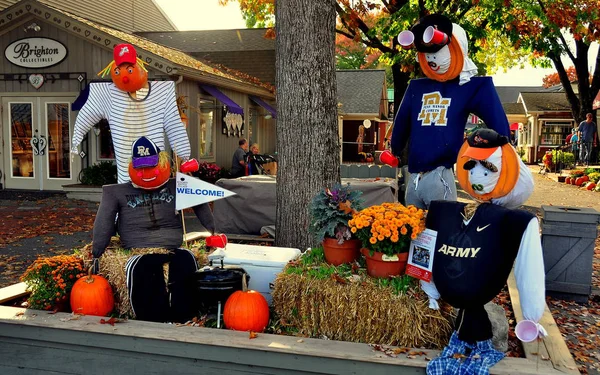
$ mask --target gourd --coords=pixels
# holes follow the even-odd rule
[[[253,290],[248,290],[247,285],[246,276],[244,275],[242,281],[242,286],[243,290],[234,292],[227,300],[225,304],[223,316],[225,325],[230,329],[241,331],[263,332],[267,326],[269,321],[269,306],[264,296],[258,292]]]
[[[113,310],[114,306],[114,298],[112,288],[106,279],[99,275],[91,275],[92,268],[90,267],[88,275],[77,280],[73,286],[70,297],[70,302],[71,308],[74,313],[88,315],[105,316]]]

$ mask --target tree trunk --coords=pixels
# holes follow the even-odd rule
[[[315,242],[308,231],[309,221],[308,206],[314,195],[321,189],[340,181],[340,145],[337,114],[337,97],[335,69],[335,0],[276,0],[276,7],[276,98],[278,107],[277,138],[278,157],[277,188],[276,245],[304,250]]]

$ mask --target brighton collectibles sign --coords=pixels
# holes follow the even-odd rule
[[[24,38],[16,41],[8,45],[5,50],[5,56],[8,61],[15,65],[26,68],[46,68],[58,64],[66,58],[67,54],[67,48],[61,42],[47,38]]]

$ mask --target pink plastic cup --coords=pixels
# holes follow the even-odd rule
[[[443,32],[438,30],[432,26],[430,26],[425,29],[423,36],[423,44],[430,45],[434,44],[439,45],[443,45],[447,44],[448,40],[448,35]]]
[[[389,150],[384,150],[380,155],[379,159],[381,163],[388,165],[391,167],[397,167],[399,163],[398,158],[393,155]]]
[[[539,332],[538,325],[534,322],[530,320],[522,320],[516,325],[515,329],[515,333],[518,339],[524,342],[531,342],[537,339]]]
[[[398,36],[398,41],[402,48],[407,50],[413,47],[414,39],[414,35],[411,31],[407,30],[403,30]]]

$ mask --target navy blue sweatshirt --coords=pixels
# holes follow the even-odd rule
[[[456,161],[458,153],[463,142],[465,126],[469,115],[474,114],[481,118],[486,126],[507,137],[510,133],[508,121],[495,88],[491,77],[473,77],[470,81],[460,87],[458,79],[446,82],[440,82],[425,78],[411,80],[394,121],[391,143],[393,153],[398,156],[410,138],[408,167],[410,173],[427,172],[441,166],[451,168]]]

